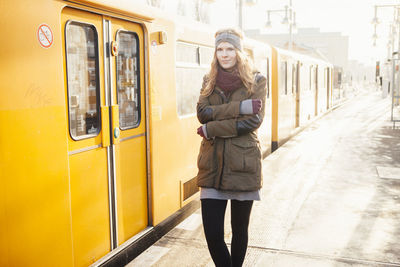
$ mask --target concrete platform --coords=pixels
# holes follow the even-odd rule
[[[249,244],[244,266],[323,266],[400,266],[400,128],[392,129],[393,124],[390,120],[391,98],[381,99],[381,93],[370,91],[358,95],[330,113],[318,120],[265,159],[263,163],[264,181],[262,192],[262,201],[255,202],[251,216]],[[126,266],[214,266],[207,249],[201,222],[200,210],[198,210],[129,264]],[[230,246],[230,216],[228,207],[225,223],[225,238]]]

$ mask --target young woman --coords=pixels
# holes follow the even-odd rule
[[[266,90],[266,78],[254,71],[242,49],[242,35],[239,31],[232,29],[222,29],[215,34],[215,52],[210,72],[204,78],[203,85],[197,107],[197,115],[201,125],[196,132],[203,138],[198,158],[198,168],[197,183],[201,189],[200,196],[204,231],[211,256],[216,266],[242,266],[247,248],[249,219],[253,202],[260,199],[259,189],[262,183],[261,152],[259,142],[255,131],[261,124],[264,114],[263,102],[265,102]],[[224,220],[227,200],[231,200],[231,223],[232,231],[231,254],[228,250],[224,238]]]

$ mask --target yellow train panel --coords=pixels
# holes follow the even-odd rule
[[[278,59],[278,55],[276,49],[272,49],[272,63],[271,70],[272,74],[271,81],[271,92],[272,104],[271,102],[272,110],[272,131],[271,135],[272,143],[272,151],[276,150],[278,146],[278,139],[279,131],[278,133],[279,123],[278,118],[279,114],[278,105],[279,90],[278,85],[278,63],[277,65]]]
[[[8,264],[3,266],[27,266],[40,263],[41,266],[54,266],[55,261],[60,266],[71,266],[73,262],[72,241],[70,219],[69,184],[67,156],[67,144],[63,90],[56,90],[63,88],[62,59],[59,55],[61,44],[61,36],[58,29],[60,19],[59,12],[62,5],[55,2],[45,1],[30,2],[18,1],[16,2],[2,2],[0,21],[2,36],[8,36],[7,42],[3,42],[0,52],[0,78],[2,82],[0,93],[0,169],[2,185],[1,212],[2,226],[0,230],[0,253]],[[38,27],[43,23],[49,25],[53,31],[53,45],[47,49],[40,46],[37,37]],[[46,9],[48,14],[45,18],[36,16]]]
[[[147,208],[147,190],[146,167],[146,158],[144,153],[146,148],[145,136],[127,140],[120,143],[116,150],[116,160],[119,164],[117,171],[117,188],[118,222],[118,239],[120,244],[144,229],[148,225]]]
[[[0,142],[1,150],[0,154],[2,190],[3,192],[1,200],[2,215],[1,220],[5,227],[0,229],[2,238],[0,246],[1,255],[7,255],[10,264],[2,266],[28,266],[38,261],[38,255],[49,255],[41,260],[41,266],[54,266],[54,262],[60,261],[60,266],[72,266],[72,257],[69,194],[69,181],[67,169],[65,134],[61,127],[64,115],[63,108],[43,107],[43,108],[22,110],[0,111],[0,121],[9,127],[0,127]],[[21,250],[25,255],[21,258]],[[52,114],[51,119],[46,114]],[[41,118],[49,118],[45,121]],[[60,140],[60,136],[65,137]]]
[[[107,157],[105,149],[101,148],[71,155],[69,160],[71,187],[71,210],[73,238],[74,258],[75,266],[86,266],[94,262],[110,250],[109,217],[108,192],[107,165],[103,163],[107,162]]]

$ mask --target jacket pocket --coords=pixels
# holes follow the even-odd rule
[[[238,139],[231,139],[231,150],[229,154],[230,171],[235,172],[256,173],[260,164],[261,158],[261,154],[260,149],[257,142],[248,140]]]
[[[201,144],[200,151],[198,156],[197,163],[199,170],[212,170],[213,168],[213,160],[214,162],[213,155],[214,154],[213,152],[214,150],[211,141],[205,140],[203,140]]]

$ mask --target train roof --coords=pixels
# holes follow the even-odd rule
[[[281,54],[292,57],[305,62],[305,61],[309,61],[321,64],[329,65],[333,67],[333,65],[331,62],[318,58],[308,55],[293,51],[288,50],[286,49],[275,47],[272,48],[277,51],[278,54]]]
[[[72,2],[109,11],[115,12],[116,13],[133,17],[150,22],[156,18],[160,16],[160,12],[157,9],[144,4],[137,3],[133,3],[129,0],[120,0],[116,1],[104,0],[75,0],[67,2]]]

